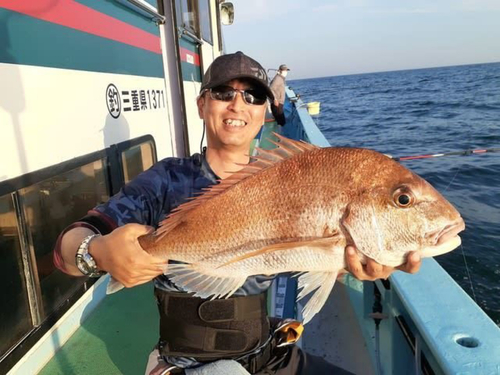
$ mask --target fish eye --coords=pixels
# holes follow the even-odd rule
[[[396,190],[393,195],[393,200],[397,207],[405,208],[410,207],[413,203],[414,199],[412,194],[407,187],[403,187]]]
[[[409,204],[411,200],[409,196],[405,194],[402,194],[398,196],[398,202],[401,206],[405,206],[409,205]]]

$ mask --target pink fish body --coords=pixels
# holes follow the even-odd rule
[[[142,248],[154,255],[183,263],[170,264],[167,273],[172,281],[182,289],[204,298],[230,297],[251,275],[299,272],[299,299],[314,291],[303,310],[304,322],[309,321],[324,305],[340,271],[345,267],[344,250],[347,244],[354,244],[360,253],[384,265],[397,266],[405,262],[408,251],[419,251],[422,257],[435,256],[452,250],[460,245],[459,232],[464,229],[464,223],[457,210],[426,181],[383,154],[366,149],[344,148],[322,148],[276,135],[279,141],[276,149],[270,151],[260,150],[256,160],[198,197],[182,205],[164,221],[155,234],[139,238]]]

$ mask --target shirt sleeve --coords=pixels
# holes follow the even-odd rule
[[[61,271],[65,273],[68,273],[63,260],[61,248],[62,237],[63,237],[65,233],[74,228],[80,227],[84,227],[91,230],[95,233],[99,233],[99,231],[93,226],[87,223],[83,222],[75,222],[69,226],[64,229],[58,237],[54,248],[53,255],[53,262],[56,267]]]
[[[115,222],[118,227],[129,223],[136,223],[146,225],[157,226],[162,217],[162,213],[170,211],[169,191],[171,193],[171,174],[164,167],[164,163],[160,162],[148,170],[140,174],[126,185],[115,195],[106,202],[97,206],[94,210],[106,216]]]

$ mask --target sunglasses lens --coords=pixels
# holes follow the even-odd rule
[[[230,86],[218,86],[211,89],[210,90],[211,99],[228,102],[233,100],[239,90],[237,90]],[[245,103],[253,105],[261,105],[265,103],[267,99],[267,97],[265,90],[253,89],[254,88],[241,91]]]
[[[219,86],[212,88],[210,91],[212,99],[222,101],[232,101],[236,94],[236,92],[232,87],[228,86]]]
[[[266,93],[262,90],[254,89],[249,89],[245,91],[244,92],[244,98],[245,100],[248,104],[261,105],[265,103],[267,99]]]

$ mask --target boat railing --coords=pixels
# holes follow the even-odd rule
[[[307,106],[297,94],[287,86],[286,91],[286,95],[287,99],[285,107],[285,112],[287,120],[287,125],[284,129],[284,134],[289,137],[295,139],[301,139],[321,147],[328,147],[331,145],[316,124],[312,117],[308,114]]]

